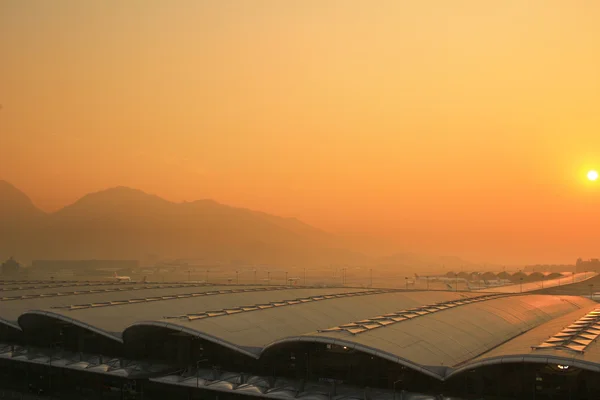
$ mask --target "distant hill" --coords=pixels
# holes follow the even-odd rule
[[[41,218],[45,215],[43,211],[39,210],[31,201],[28,196],[6,181],[0,180],[0,221],[7,223],[29,221]]]
[[[7,257],[12,255],[25,254],[28,250],[28,241],[31,233],[44,223],[47,215],[33,204],[29,197],[8,182],[0,180],[0,256]]]
[[[218,262],[228,262],[232,260],[271,264],[286,263],[307,264],[352,263],[367,263],[368,257],[343,248],[335,237],[293,218],[283,218],[260,212],[223,205],[211,200],[177,203],[132,188],[118,187],[90,194],[52,214],[46,214],[36,208],[26,195],[4,181],[0,187],[0,196],[9,200],[1,202],[0,222],[5,228],[0,237],[0,256],[15,255],[22,259],[47,258],[129,258],[142,259],[149,251],[163,258],[201,258]],[[10,239],[17,232],[26,232]]]
[[[342,265],[369,265],[386,269],[419,271],[460,270],[479,270],[483,268],[456,257],[443,257],[409,253],[399,253],[383,257],[368,256],[352,249],[361,249],[368,253],[383,253],[394,247],[378,238],[372,239],[340,237],[330,234],[294,218],[286,218],[247,209],[231,207],[208,199],[190,202],[174,203],[139,190],[125,187],[117,187],[89,194],[56,212],[47,214],[36,207],[28,196],[7,182],[0,180],[0,259],[14,256],[25,262],[35,259],[136,259],[143,260],[151,253],[159,259],[202,259],[208,262],[228,263],[234,260],[255,264],[288,264],[317,266]]]

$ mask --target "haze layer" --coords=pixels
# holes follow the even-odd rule
[[[600,2],[561,0],[484,2],[476,0],[432,1],[267,1],[251,2],[182,0],[175,2],[139,0],[125,2],[41,1],[5,0],[0,3],[0,149],[0,177],[18,185],[45,211],[56,210],[89,192],[118,185],[133,186],[173,201],[213,198],[224,203],[295,217],[332,232],[351,232],[390,237],[404,250],[448,253],[495,262],[571,262],[575,256],[595,256],[595,228],[600,220],[599,193],[595,186],[584,181],[586,170],[600,165],[600,73]]]

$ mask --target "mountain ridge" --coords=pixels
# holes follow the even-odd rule
[[[32,216],[39,216],[47,214],[35,206],[29,197],[23,192],[7,181],[3,180],[0,180],[0,199],[3,199],[0,203],[0,218],[5,218],[9,216],[18,217],[22,217],[28,214]]]
[[[386,256],[375,256],[352,250],[357,247],[348,240],[320,229],[293,217],[283,217],[260,211],[226,205],[211,199],[177,202],[167,200],[157,195],[124,186],[117,186],[89,193],[54,212],[46,213],[36,207],[27,195],[6,181],[0,182],[0,257],[16,255],[24,261],[39,258],[60,259],[95,258],[130,258],[143,260],[150,252],[163,258],[201,258],[221,263],[242,260],[256,264],[337,265],[341,264],[407,268],[415,266],[428,267],[431,263],[448,267],[469,266],[474,264],[453,256],[441,257],[396,252]]]
[[[240,259],[256,262],[269,263],[277,262],[312,263],[351,262],[355,260],[366,261],[366,256],[342,248],[333,236],[294,218],[285,218],[263,212],[229,206],[210,199],[203,199],[190,202],[173,202],[137,189],[122,186],[118,186],[87,194],[70,204],[52,213],[44,213],[33,205],[29,197],[6,181],[0,189],[13,193],[14,200],[5,209],[5,216],[30,213],[29,218],[0,218],[0,222],[7,228],[0,237],[0,253],[12,253],[8,247],[15,248],[18,252],[25,253],[24,259],[43,258],[141,258],[151,249],[165,257],[201,257],[221,262]],[[7,237],[20,229],[27,219],[35,222],[27,225],[30,234],[9,241]]]

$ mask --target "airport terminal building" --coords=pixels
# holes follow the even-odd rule
[[[171,399],[233,399],[258,398],[317,400],[482,399],[549,399],[553,398],[600,399],[600,306],[585,297],[555,295],[324,287],[245,286],[180,283],[52,282],[4,282],[0,284],[0,390],[31,391],[60,398]]]

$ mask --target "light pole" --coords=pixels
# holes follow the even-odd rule
[[[254,276],[254,284],[256,285],[257,282],[256,279],[257,270],[255,269],[253,270]]]
[[[405,290],[408,290],[408,277],[405,277]]]
[[[456,287],[456,291],[458,291],[458,275],[459,274],[455,273],[455,277],[456,283],[455,281]]]
[[[523,277],[520,277],[520,293],[522,293],[522,287]]]
[[[303,271],[303,285],[306,286],[306,268],[304,268]]]
[[[370,270],[370,287],[373,287],[373,280],[372,267]]]
[[[239,271],[236,270],[236,285],[240,284],[239,283]]]
[[[208,283],[208,281],[209,269],[206,270],[206,275],[205,282]]]
[[[52,390],[52,383],[51,379],[52,371],[52,362],[53,354],[51,353],[49,361],[49,376],[48,374],[49,380],[49,392],[53,391]]]
[[[285,281],[284,285],[287,285],[288,283],[288,273],[289,272],[285,271]]]
[[[188,281],[192,280],[191,279],[191,271],[189,268],[188,273]]]
[[[403,379],[401,378],[397,380],[393,383],[393,400],[396,400],[396,384],[403,382]],[[403,392],[401,392],[401,395],[400,400],[404,399],[403,398]]]
[[[270,271],[267,271],[267,285],[270,285]]]

